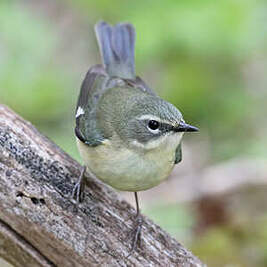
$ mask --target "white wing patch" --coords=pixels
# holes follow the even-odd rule
[[[76,114],[76,118],[80,117],[79,116],[84,114],[85,113],[83,109],[80,107],[78,107]]]

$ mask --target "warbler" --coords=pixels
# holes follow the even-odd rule
[[[97,39],[102,59],[102,65],[96,65],[90,68],[82,84],[76,109],[76,124],[75,131],[78,149],[87,169],[100,180],[118,190],[135,192],[135,197],[137,209],[137,222],[133,247],[140,236],[142,222],[140,214],[137,192],[149,189],[164,181],[170,174],[175,164],[179,163],[182,159],[181,140],[184,132],[191,132],[198,131],[196,127],[186,124],[181,113],[175,106],[159,97],[135,72],[135,29],[130,23],[122,23],[112,26],[103,21],[96,24],[95,29]],[[77,201],[81,200],[82,189],[85,167],[74,189],[73,196]]]

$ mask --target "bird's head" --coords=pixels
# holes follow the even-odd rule
[[[123,109],[123,113],[118,125],[117,132],[122,140],[132,147],[136,147],[149,150],[157,147],[170,137],[175,141],[174,135],[180,140],[184,132],[188,132],[199,131],[196,127],[186,124],[180,111],[172,104],[158,97],[147,95],[135,99],[131,99],[131,103],[127,103],[126,107]]]

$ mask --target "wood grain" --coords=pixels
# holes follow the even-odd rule
[[[76,206],[71,199],[71,192],[82,167],[74,160],[53,143],[41,134],[28,122],[24,120],[4,105],[0,105],[0,255],[15,266],[117,266],[205,266],[197,258],[158,226],[144,216],[144,222],[141,247],[128,257],[131,245],[127,237],[132,228],[135,211],[129,204],[119,198],[113,190],[92,177],[87,177],[84,202]]]

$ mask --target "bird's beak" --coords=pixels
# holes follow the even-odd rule
[[[176,128],[175,126],[175,131],[178,132],[195,132],[200,130],[198,128],[185,123],[184,121],[181,121],[179,125]]]

